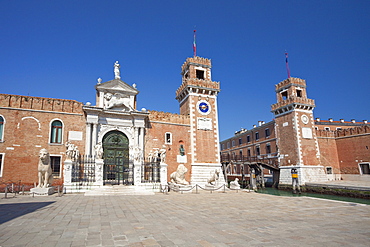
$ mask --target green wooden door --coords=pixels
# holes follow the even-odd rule
[[[104,161],[104,184],[128,184],[132,181],[129,181],[130,168],[129,163],[129,142],[127,136],[122,133],[118,131],[111,131],[106,134],[103,139]]]

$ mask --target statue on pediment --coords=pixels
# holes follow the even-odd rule
[[[117,60],[114,65],[114,69],[115,79],[121,79],[120,74],[120,66]]]

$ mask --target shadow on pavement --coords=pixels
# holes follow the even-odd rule
[[[6,222],[16,218],[41,209],[45,207],[54,203],[56,202],[54,201],[50,201],[52,202],[38,202],[22,203],[18,203],[0,204],[0,224],[2,224]]]

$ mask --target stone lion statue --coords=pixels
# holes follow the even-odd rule
[[[230,188],[233,189],[240,189],[239,179],[237,178],[235,178],[235,180],[230,182]]]
[[[185,173],[189,170],[182,164],[180,164],[175,172],[174,172],[170,175],[170,179],[172,183],[182,185],[189,185],[189,181],[188,183],[185,179]]]
[[[42,188],[46,188],[50,186],[51,186],[53,180],[52,169],[51,170],[50,156],[49,152],[45,149],[41,149],[39,154],[38,173],[38,180],[39,178],[38,186],[36,187]]]
[[[104,109],[109,109],[115,107],[120,107],[120,106],[127,110],[131,111],[135,110],[131,107],[130,102],[130,98],[127,97],[121,94],[116,93],[114,94],[110,93],[106,93],[104,96]]]
[[[213,185],[216,183],[217,180],[218,182],[219,176],[220,171],[217,169],[216,169],[212,172],[211,170],[210,178],[207,179],[207,183]]]

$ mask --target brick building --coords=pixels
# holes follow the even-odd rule
[[[226,165],[230,164],[227,172],[230,177],[241,177],[248,174],[249,168],[259,164],[261,169],[266,168],[278,178],[280,184],[291,184],[291,179],[290,171],[293,167],[297,168],[301,184],[308,182],[317,182],[354,177],[360,179],[359,175],[370,175],[369,167],[370,161],[370,126],[366,120],[359,122],[352,120],[348,122],[343,120],[337,121],[323,121],[317,118],[313,119],[313,110],[316,106],[314,100],[307,98],[306,82],[298,78],[289,78],[274,86],[277,98],[277,103],[271,106],[275,119],[268,123],[261,122],[251,130],[243,130],[236,132],[234,136],[221,142],[222,163]]]
[[[37,182],[38,153],[41,148],[45,148],[50,152],[55,184],[66,183],[63,171],[65,166],[67,141],[77,147],[80,153],[93,161],[81,164],[86,161],[75,161],[72,167],[72,179],[68,178],[68,183],[97,185],[100,178],[96,177],[97,168],[94,158],[102,159],[104,164],[101,185],[116,184],[137,185],[160,182],[160,173],[164,167],[167,171],[165,180],[170,180],[170,174],[176,170],[179,164],[183,164],[188,170],[184,178],[192,184],[205,184],[212,171],[221,169],[218,130],[217,96],[220,84],[211,80],[211,60],[199,57],[192,57],[187,59],[181,67],[182,82],[175,94],[180,106],[180,114],[176,114],[136,108],[136,97],[139,92],[135,84],[131,86],[121,79],[118,61],[114,66],[114,79],[103,83],[99,79],[96,88],[96,101],[95,106],[88,102],[84,105],[76,101],[1,94],[0,99],[0,182],[5,183],[21,181],[24,185]],[[102,157],[98,157],[100,148],[103,149]]]

